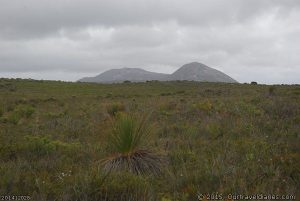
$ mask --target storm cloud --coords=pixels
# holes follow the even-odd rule
[[[112,68],[131,67],[138,67],[157,72],[171,73],[185,63],[197,61],[222,71],[240,82],[249,82],[254,80],[263,83],[300,83],[300,1],[294,0],[190,0],[183,1],[177,0],[80,0],[2,0],[0,8],[0,77],[20,77],[25,78],[67,80],[74,81],[82,77],[95,75]]]

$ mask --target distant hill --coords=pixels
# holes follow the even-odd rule
[[[236,81],[229,76],[215,69],[209,67],[203,64],[196,62],[192,62],[184,65],[172,74],[167,74],[151,72],[142,69],[136,68],[130,68],[114,69],[106,71],[101,74],[94,77],[88,77],[77,80],[80,82],[85,82],[108,83],[117,83],[126,81],[139,82],[144,82],[148,80],[170,81],[171,80],[186,80],[190,81],[211,82],[216,82],[235,83]]]
[[[106,71],[101,74],[94,77],[89,77],[83,78],[78,81],[83,82],[90,82],[109,83],[113,83],[126,81],[139,82],[144,82],[148,80],[158,80],[163,81],[167,79],[168,79],[169,74],[156,73],[137,68],[123,68],[121,69],[114,69]]]
[[[173,80],[183,80],[209,82],[227,82],[232,83],[237,82],[229,76],[215,69],[209,67],[203,64],[197,62],[193,62],[193,63],[186,64],[184,65],[172,74],[170,76],[172,81]]]

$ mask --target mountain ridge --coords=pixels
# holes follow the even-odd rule
[[[234,83],[238,82],[232,78],[224,73],[220,71],[213,68],[209,67],[204,64],[197,62],[192,62],[187,64],[186,64],[181,67],[172,74],[168,74],[152,72],[139,68],[130,68],[126,67],[119,69],[111,69],[104,72],[94,77],[86,77],[77,81],[81,82],[112,83],[118,83],[126,81],[138,82],[142,82],[154,80],[162,81],[183,80],[191,81],[208,82],[215,82]]]

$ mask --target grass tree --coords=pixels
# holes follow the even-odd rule
[[[110,156],[103,160],[104,169],[108,171],[127,171],[131,172],[135,174],[142,174],[151,173],[158,174],[161,170],[163,160],[160,156],[149,150],[145,145],[153,129],[149,124],[149,116],[146,116],[140,119],[138,119],[130,115],[122,113],[117,116],[113,123],[113,130],[108,141],[111,152],[112,152]]]

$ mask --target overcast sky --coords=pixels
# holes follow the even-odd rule
[[[41,79],[50,79],[74,81],[85,76],[93,76],[111,68],[137,67],[156,72],[171,73],[186,63],[197,61],[222,71],[240,82],[249,82],[254,80],[263,83],[300,83],[300,0],[93,0],[0,0],[0,77],[15,77]]]

